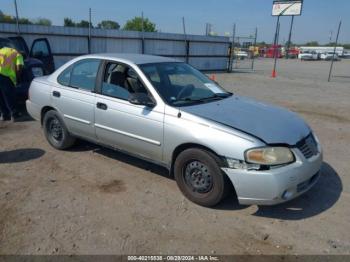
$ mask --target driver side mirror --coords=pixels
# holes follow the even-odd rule
[[[155,103],[147,94],[143,93],[131,93],[128,100],[131,104],[139,105],[143,105],[149,107],[154,107],[156,105]]]

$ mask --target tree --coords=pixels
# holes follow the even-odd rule
[[[350,44],[343,44],[343,47],[348,50],[350,50]]]
[[[27,18],[19,18],[19,24],[33,24],[33,22]],[[16,20],[14,16],[13,19],[14,23],[16,23]]]
[[[76,25],[74,21],[73,23],[73,20],[69,18],[65,17],[67,18],[64,18],[64,26],[69,27],[75,27]]]
[[[263,41],[262,42],[258,42],[257,41],[256,46],[263,47],[267,46],[267,43]]]
[[[123,30],[136,31],[142,31],[142,17],[135,17],[132,19],[127,21],[123,28]],[[144,18],[143,21],[143,27],[145,32],[157,32],[155,23],[152,23],[148,18]]]
[[[51,20],[44,18],[39,18],[33,21],[33,23],[37,25],[51,26],[52,24]]]
[[[42,18],[32,19],[25,18],[21,17],[23,18],[19,18],[19,24],[33,24],[50,26],[52,25],[52,21],[46,18]],[[16,23],[16,17],[15,17],[5,14],[0,10],[0,22],[7,23]]]
[[[81,20],[80,22],[75,22],[70,18],[66,18],[68,17],[64,18],[64,26],[71,27],[81,27],[88,28],[89,26],[89,21],[85,20]],[[93,27],[93,25],[90,26]]]
[[[89,21],[85,20],[82,20],[78,23],[76,23],[76,27],[83,27],[88,28],[89,26]],[[93,27],[92,24],[91,27]]]
[[[116,30],[120,29],[120,27],[119,23],[111,20],[104,20],[100,22],[97,26],[97,28],[104,29],[116,29]]]
[[[304,45],[307,46],[319,46],[319,43],[316,41],[310,41],[312,42],[308,42]]]

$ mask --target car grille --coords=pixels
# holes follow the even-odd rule
[[[309,159],[310,158],[313,156],[318,154],[318,150],[317,143],[313,135],[311,134],[297,143],[297,148],[301,151],[305,158]]]

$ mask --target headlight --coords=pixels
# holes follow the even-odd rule
[[[262,167],[260,165],[256,164],[249,164],[244,161],[226,157],[225,159],[227,167],[232,168],[230,169],[235,169],[252,170],[258,170]]]
[[[257,148],[251,149],[246,151],[245,156],[246,162],[251,163],[263,165],[278,165],[287,164],[293,162],[295,160],[294,156],[292,152],[289,148],[285,147],[266,147],[262,148]]]
[[[41,67],[32,67],[32,73],[34,77],[39,77],[44,75],[44,71],[43,70]]]

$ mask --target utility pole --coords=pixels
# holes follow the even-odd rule
[[[145,46],[144,31],[144,14],[142,10],[142,17],[141,15],[142,19],[142,54],[144,54],[145,50]]]
[[[292,32],[293,28],[294,18],[294,14],[291,19],[291,23],[290,28],[288,40],[286,50],[286,59],[290,58],[289,57],[289,53],[291,41]]]
[[[92,25],[91,20],[91,8],[89,8],[89,22],[88,37],[88,51],[90,55],[91,53],[91,29]]]
[[[17,2],[18,1],[14,0],[14,3],[16,15],[16,22],[17,30],[17,34],[20,35],[19,20],[18,10],[17,6]]]
[[[210,36],[212,31],[212,24],[208,23],[207,26],[207,36]]]
[[[332,41],[333,32],[331,29],[329,37],[329,43],[333,42]]]
[[[187,39],[186,28],[185,22],[185,18],[183,16],[182,20],[183,28],[184,38],[185,42],[186,62],[187,64],[189,61],[189,43]]]
[[[252,59],[251,70],[254,70],[255,54],[255,50],[257,42],[258,28],[256,27],[255,31],[255,35],[253,47],[254,48],[253,50]]]
[[[236,30],[236,24],[235,22],[233,26],[232,39],[232,47],[231,62],[231,71],[233,70],[234,58],[235,50],[235,46]]]
[[[337,33],[336,39],[335,43],[334,48],[332,59],[329,73],[328,82],[330,82],[333,68],[334,61],[335,57],[336,49],[338,42],[339,35],[342,23],[342,21],[340,20]]]

